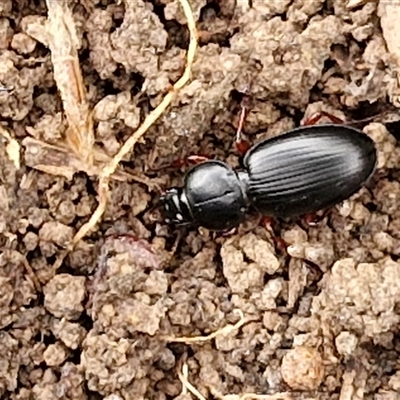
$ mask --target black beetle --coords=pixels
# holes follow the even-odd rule
[[[254,208],[260,213],[267,216],[287,218],[309,214],[332,206],[348,198],[359,190],[375,170],[377,155],[374,142],[361,131],[348,126],[333,124],[324,124],[312,126],[303,126],[259,143],[249,149],[243,161],[244,169],[236,172],[224,162],[212,160],[196,165],[187,172],[183,188],[170,188],[161,198],[166,222],[178,225],[189,225],[202,226],[214,231],[229,230],[242,222],[250,208]]]

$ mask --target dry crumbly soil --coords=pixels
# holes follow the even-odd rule
[[[97,179],[82,171],[71,176],[44,169],[47,164],[58,165],[70,157],[65,138],[67,125],[53,73],[53,66],[43,29],[48,11],[44,0],[0,0],[0,83],[14,90],[0,93],[1,142],[0,147],[0,399],[110,399],[287,399],[399,399],[400,388],[400,177],[399,173],[400,149],[396,137],[396,119],[364,124],[364,131],[375,140],[379,155],[378,169],[368,185],[346,202],[333,208],[317,226],[309,227],[299,220],[277,221],[275,230],[288,245],[287,254],[276,248],[270,231],[258,225],[253,216],[230,237],[212,235],[204,230],[187,229],[174,249],[178,232],[158,221],[156,207],[161,188],[181,184],[184,171],[163,168],[175,159],[190,154],[206,154],[238,166],[240,160],[233,146],[241,95],[250,84],[250,110],[244,130],[253,144],[298,125],[303,117],[321,109],[349,119],[368,117],[400,105],[397,77],[400,55],[396,33],[400,12],[395,2],[354,0],[274,0],[268,1],[190,0],[200,38],[190,83],[181,90],[174,102],[124,161],[121,169],[154,184],[118,179],[111,180],[111,194],[103,219],[66,258],[58,270],[52,266],[97,205]],[[110,157],[157,104],[183,72],[189,36],[185,16],[177,0],[78,0],[69,2],[80,45],[79,58],[88,99],[93,111],[96,147]]]

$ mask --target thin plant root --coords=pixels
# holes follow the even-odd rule
[[[188,365],[185,363],[183,363],[182,368],[182,372],[178,370],[178,376],[182,384],[182,394],[186,394],[188,392],[192,393],[198,400],[207,400],[188,380]]]
[[[146,118],[142,124],[126,141],[121,147],[117,154],[113,158],[103,169],[99,179],[99,188],[98,192],[99,198],[99,203],[97,208],[87,223],[82,226],[75,236],[73,240],[72,246],[76,245],[99,221],[105,210],[109,194],[109,181],[111,176],[115,171],[121,161],[127,153],[131,152],[137,142],[144,134],[157,120],[167,108],[179,90],[189,81],[191,68],[193,63],[197,45],[197,36],[194,18],[188,0],[180,0],[186,16],[190,33],[190,42],[187,54],[187,61],[185,70],[182,76],[174,85],[171,91],[166,95],[162,101]]]
[[[223,400],[251,400],[249,399],[258,400],[292,400],[293,398],[286,392],[273,394],[271,395],[265,394],[261,394],[247,393],[239,395],[236,394],[224,395],[220,393],[214,389],[210,388],[210,390],[214,398],[217,398]],[[178,377],[181,382],[182,386],[182,390],[181,394],[183,395],[189,392],[193,395],[199,400],[208,400],[188,381],[188,366],[186,362],[182,364],[182,371],[178,371]]]
[[[226,335],[236,330],[250,322],[258,319],[254,318],[248,318],[244,317],[243,312],[239,309],[234,311],[238,314],[240,318],[237,323],[233,325],[229,324],[218,330],[206,336],[184,337],[161,336],[161,339],[170,342],[177,342],[184,343],[188,344],[198,342],[203,342],[215,339],[218,336],[222,335]]]

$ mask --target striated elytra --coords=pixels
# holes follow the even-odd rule
[[[361,131],[344,125],[326,124],[297,128],[270,139],[265,140],[250,148],[243,161],[244,169],[236,172],[225,163],[218,161],[206,161],[193,167],[187,171],[183,188],[170,188],[161,198],[166,222],[178,225],[188,225],[201,226],[215,231],[231,229],[244,220],[251,207],[263,215],[277,217],[294,217],[315,212],[332,206],[348,198],[359,190],[375,171],[377,156],[374,142]]]

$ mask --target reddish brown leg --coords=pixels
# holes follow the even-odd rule
[[[198,164],[207,160],[209,160],[209,157],[202,155],[192,155],[185,158],[181,158],[174,161],[170,164],[161,166],[157,168],[153,168],[153,171],[158,171],[163,170],[167,168],[179,169],[185,166]]]
[[[282,254],[287,255],[287,250],[288,244],[284,241],[282,237],[274,236],[273,238],[276,250]]]
[[[307,214],[302,217],[303,222],[307,225],[311,227],[317,226],[324,218],[326,215],[326,211],[320,211],[317,213]]]
[[[192,155],[187,157],[187,161],[188,163],[193,165],[201,163],[210,159],[208,156],[200,155]]]
[[[250,97],[246,94],[249,92],[250,84],[245,90],[245,92],[240,104],[241,111],[240,113],[239,122],[236,134],[236,147],[239,153],[243,155],[247,152],[250,147],[250,144],[243,134],[243,127],[247,116],[248,110],[250,106]]]
[[[236,135],[236,147],[238,151],[241,155],[243,155],[247,152],[250,147],[250,144],[246,138],[244,137],[243,130],[244,123],[247,115],[247,108],[244,99],[243,99],[240,106],[241,106],[241,110],[240,115],[239,122]],[[247,103],[248,101],[247,97],[246,95]]]
[[[274,232],[274,229],[276,222],[274,218],[267,216],[262,216],[260,220],[259,224],[272,233]]]
[[[302,124],[303,126],[307,126],[316,124],[322,117],[326,117],[330,119],[332,123],[339,124],[343,124],[344,122],[343,120],[331,114],[324,111],[319,111],[321,112],[317,112],[306,119],[304,121]]]
[[[274,218],[266,216],[262,216],[260,220],[259,224],[265,228],[271,233],[273,241],[274,241],[275,249],[279,252],[283,254],[287,254],[287,244],[281,237],[276,235],[275,230],[276,221]]]
[[[229,230],[222,231],[216,232],[212,232],[212,237],[214,240],[219,237],[223,237],[227,238],[232,236],[236,234],[237,232],[237,227],[235,227]]]

